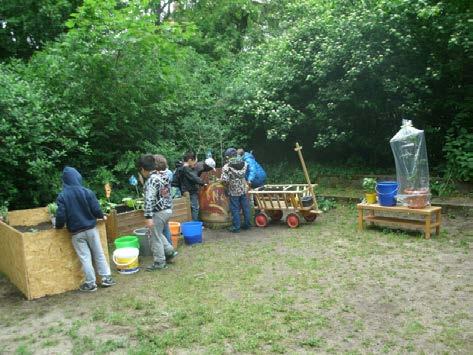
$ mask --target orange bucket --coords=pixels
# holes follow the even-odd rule
[[[181,242],[181,236],[179,235],[172,235],[171,237],[172,245],[174,249],[177,249],[179,245]]]
[[[169,226],[170,230],[172,236],[179,236],[180,234],[180,223],[178,222],[169,222]]]

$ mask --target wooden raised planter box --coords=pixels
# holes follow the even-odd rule
[[[109,242],[113,242],[118,237],[133,234],[134,230],[144,227],[144,219],[143,210],[136,210],[120,213],[119,214],[114,209],[108,216],[106,223],[107,238]],[[180,198],[173,199],[173,204],[171,221],[182,222],[190,221],[192,219],[191,214],[190,199],[188,195]]]
[[[81,264],[76,254],[71,241],[71,236],[67,229],[56,229],[50,228],[40,231],[40,224],[51,222],[46,208],[24,210],[12,211],[8,214],[10,225],[0,222],[0,272],[4,273],[15,286],[30,300],[48,295],[52,295],[78,289],[83,281],[83,274],[81,270]],[[109,257],[106,239],[105,223],[98,221],[97,227],[100,233],[101,241],[107,260]],[[37,231],[22,231],[27,227],[37,229]]]

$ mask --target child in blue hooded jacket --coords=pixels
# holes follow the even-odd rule
[[[248,152],[245,152],[241,147],[238,151],[238,155],[241,156],[244,162],[247,163],[248,167],[246,174],[246,179],[249,184],[251,188],[256,188],[262,186],[266,183],[266,177],[267,179],[266,173],[260,164],[256,160],[252,154]]]
[[[101,285],[106,288],[115,284],[111,276],[111,271],[102,248],[100,240],[100,236],[96,227],[96,219],[106,219],[101,209],[95,194],[90,190],[82,186],[82,177],[78,171],[72,167],[65,167],[62,174],[63,188],[57,198],[56,228],[60,229],[67,225],[67,229],[72,233],[72,243],[77,254],[81,262],[85,278],[85,283],[79,287],[80,291],[92,292],[97,290],[95,271],[92,262],[92,257],[101,277]]]

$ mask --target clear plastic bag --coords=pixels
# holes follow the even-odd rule
[[[397,133],[390,141],[390,143],[395,159],[398,189],[397,201],[402,205],[414,208],[422,208],[430,204],[429,178],[429,174],[427,152],[424,131],[413,128],[411,120],[404,120],[401,128]]]

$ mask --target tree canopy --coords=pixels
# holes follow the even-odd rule
[[[472,62],[473,23],[470,3],[466,1],[401,0],[327,1],[320,0],[232,1],[195,0],[191,1],[42,0],[18,3],[6,0],[0,4],[0,177],[2,181],[0,199],[16,207],[43,205],[53,198],[59,187],[58,174],[65,164],[77,166],[93,187],[99,188],[105,174],[116,181],[117,190],[126,189],[126,177],[134,172],[134,161],[141,152],[161,152],[173,163],[188,148],[202,154],[211,149],[218,158],[222,147],[235,144],[254,147],[263,161],[284,159],[284,150],[297,139],[308,148],[308,157],[345,164],[384,166],[392,161],[388,140],[397,130],[403,117],[413,119],[416,126],[426,130],[430,163],[464,182],[473,180]]]

